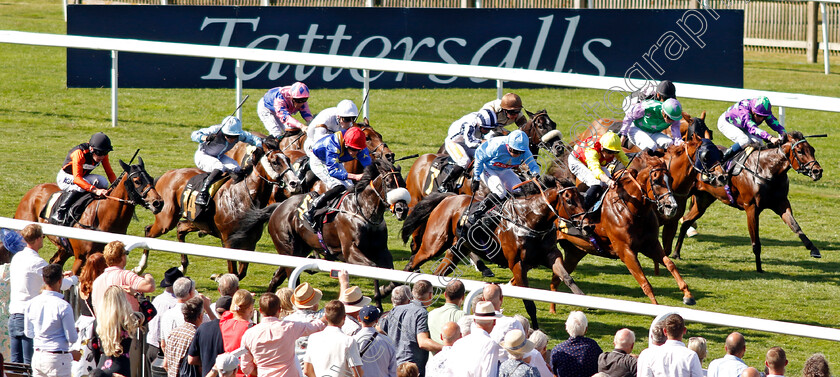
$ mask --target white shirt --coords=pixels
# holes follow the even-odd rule
[[[455,377],[451,368],[450,357],[452,354],[452,346],[443,346],[441,351],[436,354],[429,359],[426,366],[425,377]]]
[[[489,334],[492,340],[497,343],[501,343],[508,332],[512,330],[517,329],[524,332],[524,329],[518,321],[512,317],[503,316],[496,319],[496,323],[493,329]],[[509,358],[507,351],[503,348],[499,347],[499,361],[502,362]],[[473,322],[472,327],[473,331],[479,328]],[[501,313],[497,311],[497,315]]]
[[[346,315],[345,321],[341,328],[343,333],[350,336],[354,336],[362,327],[355,318],[350,316],[351,315]]]
[[[338,111],[337,107],[332,107],[321,110],[317,115],[310,123],[306,131],[307,138],[304,143],[304,151],[310,149],[316,142],[322,138],[338,131],[342,128],[337,118]],[[324,125],[327,127],[317,127],[320,125]]]
[[[49,351],[69,351],[70,345],[77,340],[78,334],[75,328],[74,316],[71,307],[63,298],[61,293],[47,290],[30,300],[25,313],[24,333],[28,337],[33,339],[33,345],[36,350]]]
[[[460,377],[476,377],[497,376],[499,361],[498,355],[500,347],[490,336],[485,330],[477,326],[473,326],[470,334],[458,340],[452,347],[450,360],[458,360],[458,363],[450,363],[454,375]]]
[[[541,377],[550,377],[554,375],[549,368],[541,353],[537,349],[532,349],[532,351],[524,356],[523,359],[530,357],[532,358],[528,364],[535,368],[539,371]]]
[[[682,341],[676,340],[669,340],[661,346],[645,349],[640,356],[637,365],[637,377],[703,377],[703,373],[702,366],[696,353],[686,347]]]
[[[161,318],[160,321],[159,340],[166,340],[175,328],[185,323],[184,316],[182,312],[183,303],[176,302]],[[210,318],[205,311],[202,315],[203,319],[203,323],[210,322]]]
[[[748,367],[743,361],[743,360],[731,354],[727,354],[722,358],[711,361],[708,368],[708,377],[740,377],[742,371]]]
[[[152,302],[158,313],[149,323],[147,337],[147,344],[157,347],[159,347],[160,333],[160,325],[161,317],[178,303],[173,293],[165,290],[163,293],[156,297]]]
[[[328,326],[322,331],[309,335],[309,346],[306,351],[303,362],[312,364],[316,376],[330,376],[341,377],[352,375],[352,367],[358,366],[362,366],[358,345],[353,338],[341,332],[340,328],[332,326]]]
[[[29,300],[33,298],[39,294],[44,284],[42,276],[42,269],[49,264],[33,249],[27,247],[18,252],[12,257],[9,268],[10,272],[10,300],[8,308],[10,314],[24,314]],[[78,283],[78,279],[75,275],[71,277],[63,279],[61,289],[63,291],[69,289],[69,287]]]

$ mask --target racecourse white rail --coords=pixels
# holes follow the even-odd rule
[[[496,80],[499,86],[505,81],[606,90],[625,89],[630,87],[624,78],[498,67],[464,65],[379,58],[372,58],[258,49],[124,39],[24,32],[0,29],[0,43],[6,43],[112,51],[112,122],[115,127],[117,122],[118,52],[129,52],[227,59],[238,61],[273,62],[294,65],[347,68],[364,70],[365,77],[363,98],[367,98],[369,71],[381,71],[448,76],[468,77],[491,80]],[[833,112],[840,112],[840,98],[791,93],[690,84],[675,83],[681,98],[688,98],[732,102],[761,95],[768,96],[774,105],[781,108],[780,117],[784,123],[784,107]],[[239,69],[237,71],[236,104],[241,97],[242,88]],[[368,101],[363,108],[367,117]]]
[[[274,253],[267,253],[226,249],[227,248],[182,243],[171,241],[58,226],[42,223],[44,234],[103,243],[118,240],[126,244],[128,250],[140,248],[221,259],[231,259],[245,262],[297,268],[301,267],[326,272],[335,269],[345,269],[352,276],[399,282],[414,282],[420,279],[426,279],[437,287],[443,288],[450,278],[402,271],[320,260],[279,255]],[[640,315],[657,316],[670,312],[679,313],[688,321],[731,327],[836,341],[840,341],[840,329],[829,328],[704,311],[680,307],[673,307],[605,298],[579,295],[506,285],[502,285],[503,294],[507,297],[606,310]],[[19,230],[32,222],[0,217],[0,227]],[[470,280],[462,280],[468,293],[479,290],[484,286],[485,282]],[[295,279],[290,279],[290,286],[293,286]]]

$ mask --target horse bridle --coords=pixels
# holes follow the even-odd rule
[[[286,173],[290,171],[294,172],[290,159],[281,151],[272,151],[260,158],[260,164],[272,180],[268,179],[259,174],[256,175],[269,184],[274,185],[282,189],[286,188],[286,183],[282,178]],[[271,164],[268,158],[271,153],[280,153],[280,159],[286,163],[286,169],[285,169],[278,173]]]
[[[142,202],[144,207],[150,210],[153,210],[145,200],[148,193],[150,191],[154,188],[153,179],[149,176],[147,172],[140,170],[133,172],[124,171],[123,174],[128,173],[127,177],[124,182],[125,188],[129,194],[129,199],[126,200],[108,195],[105,196],[105,198],[122,202],[132,205],[136,205]],[[140,193],[135,189],[131,183],[133,177],[138,177],[146,184],[144,189]]]
[[[394,163],[394,161],[389,160],[385,157],[384,148],[388,148],[387,143],[385,143],[381,138],[381,134],[379,137],[379,143],[377,146],[370,150],[370,154],[372,155],[375,153],[379,153],[383,156],[382,157],[389,161],[389,162]],[[366,126],[364,127],[360,127],[361,129],[368,128],[372,130],[370,131],[376,132],[370,126]],[[382,151],[378,150],[382,149]]]
[[[806,176],[810,176],[813,172],[814,167],[817,163],[817,159],[803,163],[796,154],[795,149],[800,143],[805,143],[807,138],[803,136],[803,138],[795,142],[791,145],[789,154],[786,153],[781,149],[784,144],[779,145],[778,147],[780,151],[786,158],[791,165],[793,165],[790,159],[790,155],[792,154],[798,166],[795,171]],[[812,135],[808,137],[825,137],[828,135]]]
[[[379,202],[377,206],[383,204],[389,207],[389,211],[393,214],[395,214],[395,205],[390,205],[380,192],[374,185],[375,180],[380,180],[383,190],[385,187],[385,176],[400,174],[391,168],[389,172],[380,172],[377,177],[370,181],[369,185],[373,190],[379,200]],[[354,194],[357,210],[358,208],[358,215],[367,222],[373,225],[378,225],[384,221],[384,216],[382,220],[375,223],[371,221],[369,217],[364,215],[361,204],[359,202],[359,193],[354,190]],[[400,183],[395,179],[398,188]]]

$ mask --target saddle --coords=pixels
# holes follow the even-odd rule
[[[89,193],[88,194],[81,196],[69,209],[67,214],[68,220],[67,226],[73,226],[78,223],[88,205],[94,201],[94,195]],[[58,203],[60,198],[64,195],[69,195],[69,193],[65,191],[58,191],[51,195],[39,214],[39,218],[47,220],[51,217],[57,208],[56,204]]]
[[[315,213],[313,219],[316,224],[320,224],[319,229],[313,229],[310,223],[304,219],[304,215],[309,209],[313,200],[319,195],[317,192],[310,192],[306,194],[297,209],[297,216],[307,229],[319,234],[319,239],[323,225],[333,221],[339,212],[338,209],[342,201],[349,195],[351,191],[348,191],[338,197],[333,199]]]
[[[206,207],[196,205],[195,201],[206,178],[208,177],[209,173],[202,173],[191,178],[187,183],[179,199],[179,204],[182,210],[182,216],[189,221],[194,221],[202,216],[207,210],[211,208],[214,203],[212,199],[215,194],[219,189],[230,177],[228,173],[223,174],[216,182],[212,184],[209,191],[209,195],[211,199]]]
[[[458,227],[456,231],[464,241],[459,241],[459,245],[467,244],[472,251],[485,257],[490,260],[492,259],[488,252],[501,249],[495,236],[495,230],[499,226],[502,217],[497,208],[502,205],[497,205],[490,209],[474,224],[467,224],[467,220],[477,208],[477,203],[473,203],[469,212],[464,213],[458,223]]]
[[[738,176],[744,169],[744,163],[747,158],[755,149],[753,146],[747,146],[746,148],[740,151],[734,156],[727,161],[724,167],[724,170],[728,175],[730,177]]]
[[[432,162],[424,184],[424,194],[429,195],[434,192],[438,192],[438,190],[447,179],[456,165],[454,161],[449,155],[445,154],[435,158]],[[466,173],[453,182],[455,186],[451,188],[453,191],[457,191],[463,185],[466,178]]]

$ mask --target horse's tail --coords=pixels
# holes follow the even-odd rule
[[[234,247],[241,244],[248,239],[252,231],[257,228],[261,230],[264,225],[270,218],[274,210],[281,203],[274,203],[264,208],[258,209],[253,209],[245,213],[245,214],[239,221],[239,226],[229,238],[228,240],[228,244]]]
[[[401,237],[404,243],[407,243],[414,231],[425,225],[432,211],[436,208],[438,204],[446,198],[453,195],[452,193],[434,193],[425,197],[418,203],[415,206],[404,221],[401,231]]]

